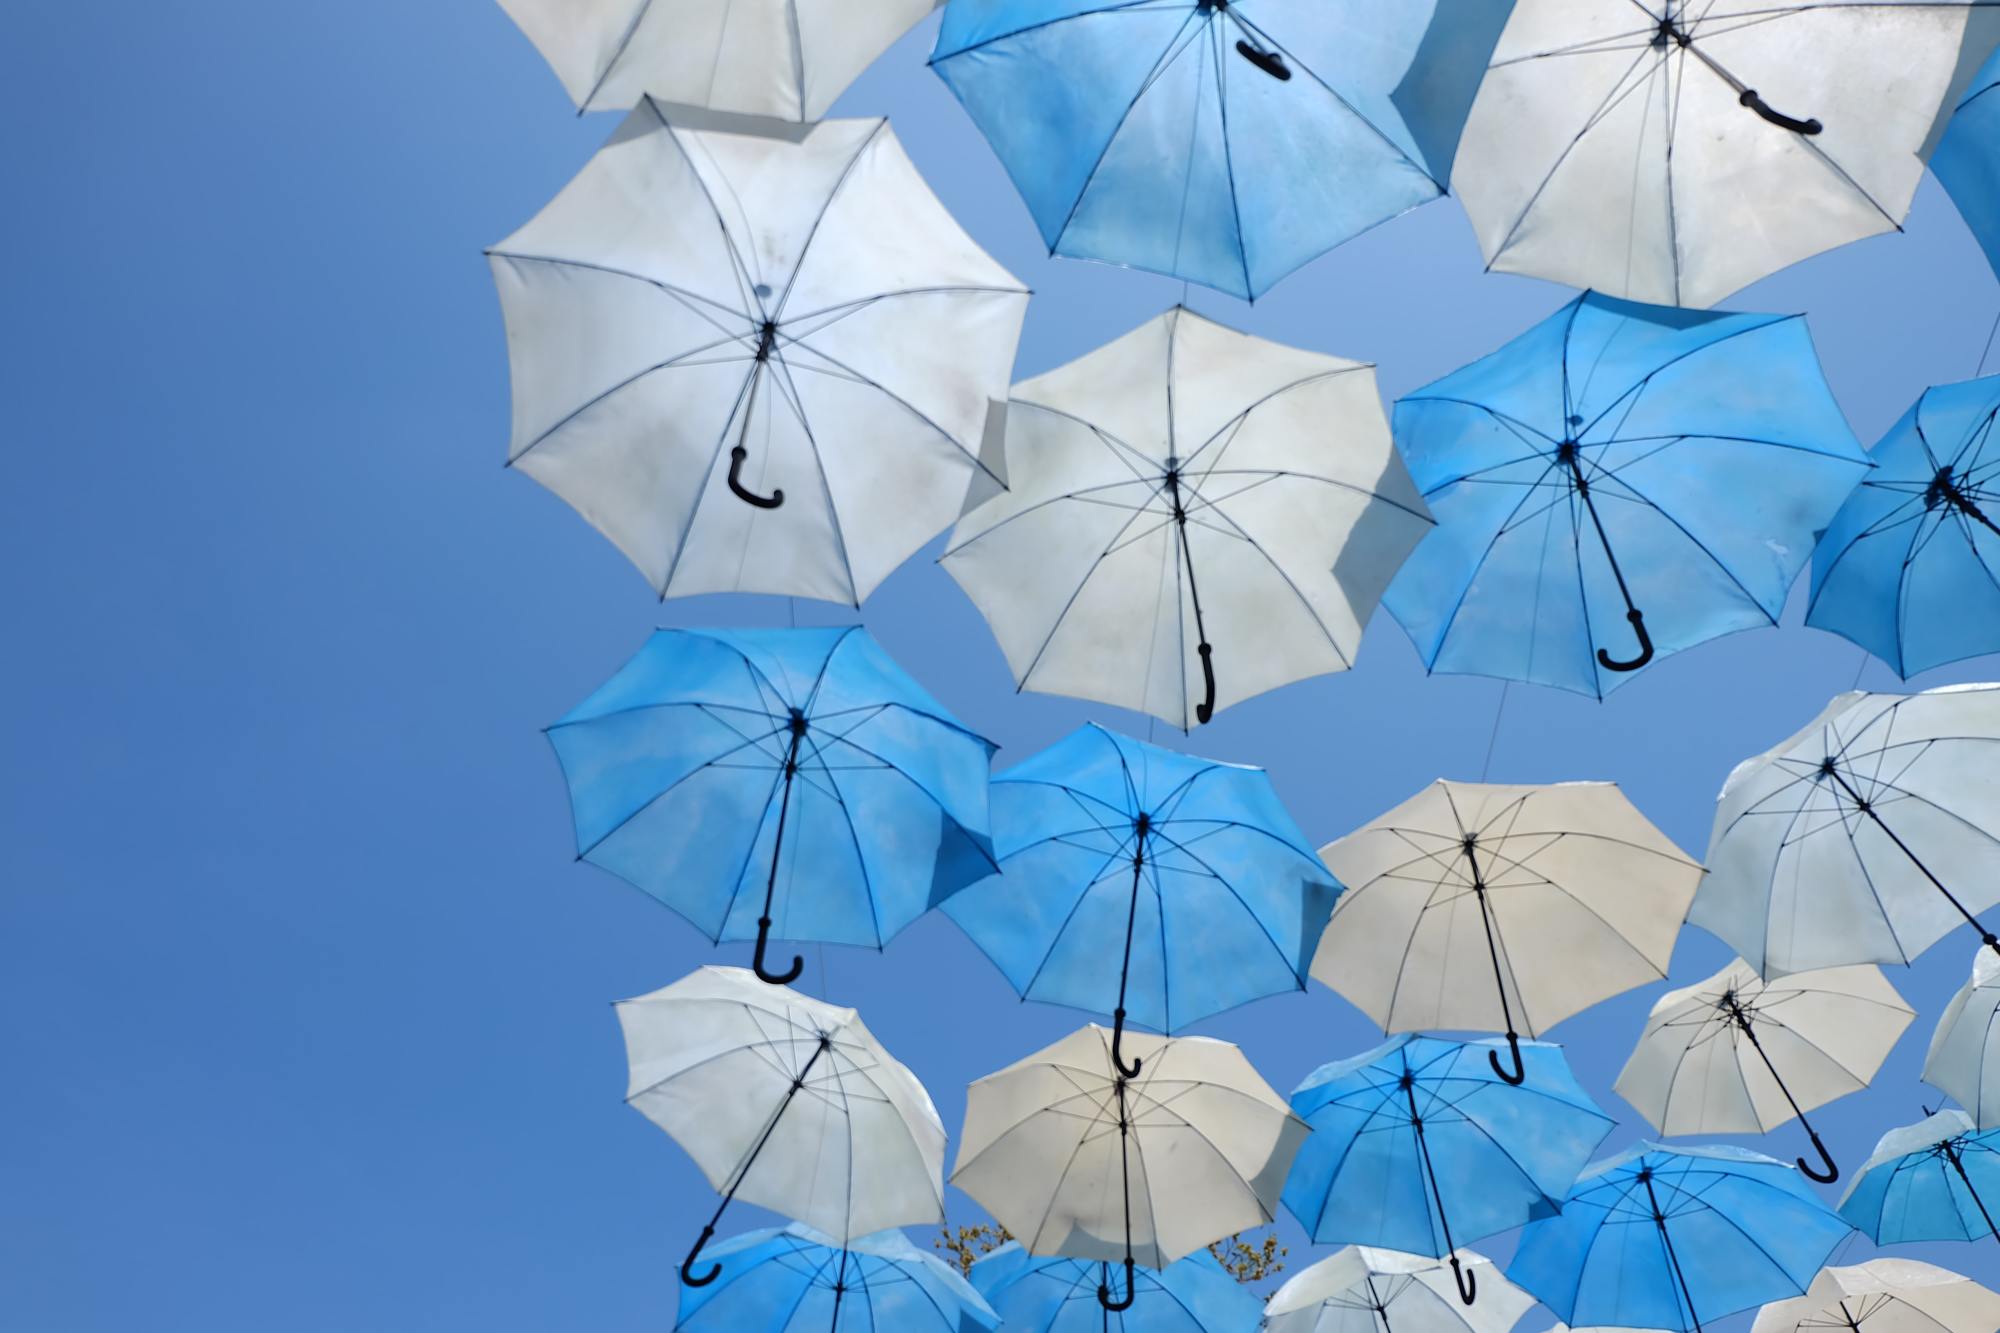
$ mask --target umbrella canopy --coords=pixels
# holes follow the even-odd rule
[[[1977,72],[1961,95],[1954,100],[1951,118],[1929,161],[1932,169],[1952,199],[1995,270],[2000,275],[2000,52],[1996,52]]]
[[[1161,1270],[1135,1270],[1132,1305],[1109,1315],[1099,1304],[1097,1289],[1110,1280],[1106,1264],[1062,1257],[1037,1257],[1013,1241],[978,1260],[971,1269],[971,1282],[1001,1315],[1008,1333],[1212,1333],[1257,1333],[1262,1318],[1259,1300],[1236,1281],[1206,1249],[1198,1249]]]
[[[722,1271],[714,1283],[688,1290],[681,1297],[676,1329],[700,1333],[975,1333],[998,1328],[1000,1319],[954,1268],[913,1245],[900,1231],[887,1231],[839,1245],[804,1225],[748,1232],[718,1244],[706,1253]]]
[[[687,1286],[709,1285],[720,1269],[697,1276],[692,1269],[729,1203],[739,1197],[805,1223],[841,1244],[889,1227],[942,1222],[942,1165],[946,1134],[928,1095],[913,1074],[884,1050],[855,1013],[767,984],[742,968],[704,967],[668,987],[617,1005],[631,1071],[627,1102],[679,1142],[723,1199],[680,1270]]]
[[[1867,1086],[1915,1015],[1876,966],[1862,965],[1794,973],[1767,984],[1740,958],[1700,983],[1664,994],[1653,1006],[1642,1036],[1619,1076],[1614,1088],[1662,1134],[1765,1133],[1797,1117],[1821,1159],[1819,1168],[1798,1158],[1799,1169],[1825,1183],[1838,1178],[1838,1168],[1804,1112]]]
[[[2000,1021],[2000,956],[1982,947],[1975,955],[1969,980],[1954,996],[1939,1019],[1930,1042],[1922,1072],[1923,1080],[1946,1093],[1966,1109],[1980,1128],[2000,1128]]]
[[[1432,523],[1389,436],[1371,366],[1269,343],[1176,308],[1075,362],[1016,386],[1005,417],[1006,490],[962,518],[941,561],[986,616],[1022,688],[1092,699],[1150,713],[1184,730],[1229,705],[1299,678],[1348,668],[1384,587]]]
[[[992,744],[970,732],[890,660],[863,628],[854,628],[719,631],[661,630],[619,673],[548,731],[568,782],[580,857],[611,871],[684,916],[714,941],[756,939],[756,969],[767,981],[790,982],[802,964],[778,975],[764,965],[770,937],[880,946],[945,895],[992,872],[986,802]]]
[[[1591,1005],[1637,985],[1662,979],[1702,870],[1647,821],[1614,784],[1583,781],[1542,787],[1438,782],[1370,824],[1322,849],[1322,858],[1347,888],[1313,962],[1312,974],[1347,998],[1387,1031],[1504,1030],[1511,1047]]]
[[[1986,945],[2000,952],[2000,942],[1975,916],[2000,902],[2000,885],[1990,871],[2000,831],[2000,788],[1989,747],[2000,738],[2000,686],[1967,684],[1905,696],[1855,692],[1838,696],[1814,722],[1775,748],[1736,767],[1720,794],[1707,862],[1709,873],[1697,894],[1688,920],[1723,939],[1764,977],[1859,962],[1908,963],[1961,922],[1973,923]]]
[[[854,78],[942,0],[869,0],[864,5],[811,0],[500,0],[501,5],[548,60],[581,112],[630,108],[647,94],[673,102],[800,121],[818,120]]]
[[[1802,317],[1677,312],[1587,293],[1498,351],[1399,401],[1395,435],[1439,526],[1420,546],[1384,597],[1431,670],[1480,674],[1540,683],[1600,696],[1653,659],[1733,631],[1774,624],[1815,539],[1868,465],[1825,381]]]
[[[1730,1147],[1672,1149],[1644,1142],[1590,1169],[1563,1202],[1560,1214],[1533,1223],[1525,1230],[1507,1275],[1569,1323],[1696,1331],[1703,1322],[1801,1292],[1853,1228],[1818,1199],[1796,1169],[1762,1155]]]
[[[1465,1249],[1454,1254],[1461,1270],[1474,1273],[1482,1299],[1469,1306],[1460,1301],[1451,1271],[1440,1259],[1352,1245],[1292,1276],[1272,1297],[1265,1310],[1264,1333],[1507,1333],[1535,1300],[1501,1277],[1487,1258]]]
[[[1099,1300],[1107,1309],[1127,1309],[1137,1297],[1135,1263],[1158,1269],[1224,1236],[1271,1221],[1280,1186],[1308,1130],[1233,1045],[1211,1039],[1128,1036],[1144,1070],[1135,1078],[1122,1075],[1112,1060],[1111,1033],[1094,1025],[971,1085],[952,1183],[982,1204],[1029,1252],[1124,1265],[1123,1296],[1108,1277],[1100,1281]]]
[[[1503,1080],[1496,1058],[1502,1044],[1404,1036],[1360,1056],[1321,1067],[1293,1092],[1292,1108],[1313,1130],[1283,1188],[1283,1202],[1316,1242],[1378,1245],[1447,1259],[1465,1304],[1474,1300],[1475,1280],[1456,1251],[1456,1244],[1514,1228],[1552,1211],[1614,1124],[1577,1084],[1557,1046],[1532,1042],[1519,1047],[1525,1081]]]
[[[1850,1333],[1990,1333],[2000,1326],[2000,1295],[1962,1276],[1926,1263],[1884,1257],[1860,1265],[1823,1269],[1805,1296],[1768,1305],[1760,1311],[1750,1333],[1818,1333],[1822,1330],[1846,1330]]]
[[[1922,152],[1958,70],[1971,4],[1953,3],[1685,0],[1519,0],[1465,128],[1455,181],[1490,267],[1646,301],[1701,307],[1785,266],[1843,243],[1899,228],[1923,173]]]
[[[1123,737],[1093,724],[995,778],[990,793],[1001,873],[946,899],[943,909],[1000,968],[1022,997],[1112,1015],[1115,1060],[1130,1075],[1139,1069],[1121,1055],[1126,1022],[1169,1032],[1254,998],[1304,988],[1307,968],[1340,890],[1283,807],[1263,770],[1195,758]]]
[[[1980,1131],[1963,1111],[1947,1107],[1914,1124],[1897,1128],[1884,1135],[1839,1206],[1843,1216],[1881,1245],[1921,1241],[1975,1240],[1990,1236],[2000,1239],[1995,1210],[2000,1208],[2000,1131]]]
[[[514,414],[510,464],[552,489],[620,547],[663,597],[727,591],[775,593],[857,604],[897,565],[955,519],[974,473],[989,400],[1004,397],[1028,293],[964,234],[927,188],[884,120],[839,120],[769,132],[756,122],[668,110],[645,99],[577,178],[532,222],[490,252],[512,355]]]
[[[931,66],[957,95],[1003,162],[1052,252],[1164,273],[1251,299],[1304,263],[1366,229],[1442,194],[1465,115],[1510,5],[1509,0],[1325,0],[1314,5],[1261,0],[953,0],[946,10]]]
[[[2000,412],[2000,376],[1930,388],[1870,453],[1875,466],[1838,511],[1816,549],[1807,624],[1840,634],[1881,658],[1904,678],[1935,666],[2000,649],[2000,446],[1992,438],[1995,415]]]

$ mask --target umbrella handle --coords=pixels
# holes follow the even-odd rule
[[[1601,666],[1608,670],[1616,672],[1627,672],[1634,671],[1648,664],[1655,656],[1654,645],[1644,623],[1643,614],[1637,607],[1628,610],[1626,618],[1631,625],[1639,642],[1640,651],[1637,657],[1627,660],[1614,660],[1604,649],[1598,648],[1596,656]]]
[[[1754,90],[1744,88],[1739,97],[1739,104],[1750,109],[1769,123],[1797,134],[1808,136],[1820,134],[1824,128],[1817,118],[1801,120],[1786,115],[1770,107]]]
[[[1796,1158],[1797,1167],[1807,1176],[1820,1183],[1832,1183],[1840,1178],[1840,1170],[1828,1151],[1817,1132],[1808,1129],[1810,1140],[1825,1168],[1823,1172],[1812,1165],[1803,1157]]]
[[[1128,1256],[1123,1262],[1126,1278],[1126,1292],[1122,1300],[1113,1302],[1107,1283],[1100,1282],[1097,1289],[1097,1297],[1102,1308],[1110,1312],[1121,1312],[1130,1308],[1134,1302],[1136,1295],[1134,1283],[1134,1260]]]
[[[1489,1062],[1496,1075],[1509,1085],[1520,1086],[1525,1080],[1525,1068],[1516,1033],[1510,1031],[1506,1035],[1511,1058],[1512,1070],[1502,1064],[1496,1051],[1489,1051]]]
[[[1197,645],[1204,683],[1204,700],[1196,707],[1196,717],[1199,724],[1206,725],[1212,720],[1216,696],[1216,683],[1212,660],[1212,644],[1202,642]]]
[[[748,456],[745,448],[739,444],[731,449],[731,464],[728,476],[728,484],[731,491],[742,501],[758,508],[773,509],[780,507],[784,502],[784,491],[776,487],[768,497],[758,495],[745,488],[740,481],[741,469]]]
[[[721,1265],[712,1263],[707,1273],[696,1277],[690,1270],[714,1234],[713,1224],[704,1227],[697,1241],[680,1267],[680,1280],[689,1287],[703,1287],[715,1281],[721,1272]]]
[[[1126,1012],[1122,1006],[1114,1010],[1114,1024],[1111,1049],[1111,1056],[1115,1069],[1126,1079],[1138,1078],[1144,1061],[1135,1058],[1128,1068],[1122,1056],[1122,1041]]]
[[[1234,47],[1242,57],[1268,75],[1280,81],[1290,81],[1292,73],[1286,65],[1281,54],[1275,51],[1258,49],[1245,40],[1238,39]]]
[[[760,980],[773,985],[788,985],[802,974],[804,958],[796,955],[790,969],[782,974],[774,974],[766,969],[765,960],[772,921],[767,917],[760,917],[758,934],[753,957],[753,970]]]
[[[1471,1271],[1462,1267],[1456,1253],[1452,1253],[1449,1260],[1462,1302],[1468,1306],[1474,1305],[1476,1301],[1477,1286],[1476,1275]]]

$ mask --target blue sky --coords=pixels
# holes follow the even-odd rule
[[[20,1330],[657,1330],[671,1323],[675,1265],[713,1200],[682,1153],[621,1101],[625,1064],[610,1001],[663,986],[704,961],[746,961],[607,876],[574,863],[562,783],[540,731],[616,668],[657,624],[786,624],[783,600],[712,599],[661,606],[622,557],[554,497],[505,470],[506,351],[481,249],[516,228],[580,167],[617,118],[576,119],[550,72],[490,0],[149,3],[17,5],[0,101],[7,183],[4,388],[10,477],[0,490],[7,800],[0,804],[0,1311]],[[1714,793],[1734,761],[1787,735],[1857,677],[1859,649],[1799,625],[1799,596],[1781,629],[1738,636],[1665,661],[1603,703],[1515,686],[1493,747],[1495,780],[1613,779],[1684,848],[1703,850]],[[1378,616],[1356,668],[1235,707],[1191,742],[1210,756],[1264,764],[1315,841],[1343,834],[1437,776],[1478,777],[1502,686],[1426,675],[1398,628]],[[1549,284],[1485,274],[1462,213],[1443,201],[1370,233],[1283,283],[1254,308],[1197,290],[1195,309],[1265,336],[1380,363],[1384,394],[1403,393],[1488,351],[1568,298]],[[1831,382],[1862,439],[1874,440],[1926,385],[1973,374],[2000,303],[1995,281],[1940,190],[1927,182],[1904,234],[1859,244],[1779,275],[1728,304],[1808,313]],[[888,115],[942,198],[988,249],[1034,288],[1019,374],[1065,362],[1170,305],[1179,283],[1046,257],[999,167],[924,61],[928,23],[850,90],[841,112]],[[925,1080],[954,1131],[966,1082],[1074,1029],[1077,1014],[1020,1005],[995,971],[936,916],[876,954],[809,956],[808,987],[849,1005]],[[1144,733],[1144,720],[1015,692],[985,626],[933,562],[935,547],[894,576],[866,606],[865,623],[918,678],[1017,761],[1091,717]],[[1933,1096],[1915,1080],[1930,1025],[1972,957],[1964,931],[1891,979],[1923,1014],[1872,1088],[1814,1117],[1846,1163]],[[1377,1038],[1345,1002],[1316,985],[1204,1026],[1243,1045],[1278,1089]],[[1657,987],[1597,1008],[1556,1030],[1588,1087],[1638,1131],[1609,1088]],[[1930,1246],[1924,1256],[2000,1283],[2000,1245]],[[1726,961],[1722,947],[1690,930],[1675,960],[1683,983]],[[1931,673],[1919,685],[1992,676],[1990,660]],[[851,620],[840,608],[800,605],[802,623]],[[1788,1159],[1804,1140],[1783,1129],[1762,1146]]]

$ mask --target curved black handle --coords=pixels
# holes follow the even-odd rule
[[[1203,675],[1205,698],[1196,708],[1196,717],[1199,724],[1206,725],[1212,720],[1216,695],[1216,683],[1212,660],[1212,645],[1202,641],[1197,647]]]
[[[1520,1086],[1525,1080],[1525,1068],[1519,1046],[1518,1035],[1510,1031],[1506,1035],[1511,1057],[1512,1071],[1502,1064],[1496,1051],[1489,1051],[1489,1062],[1496,1075],[1509,1085]]]
[[[690,1287],[700,1287],[708,1285],[715,1281],[721,1272],[721,1264],[711,1264],[706,1274],[697,1277],[691,1272],[692,1266],[700,1256],[706,1245],[712,1239],[714,1232],[713,1224],[704,1227],[697,1241],[680,1267],[679,1273],[682,1283]]]
[[[1449,1260],[1462,1302],[1468,1306],[1475,1304],[1477,1291],[1476,1274],[1462,1267],[1455,1252]]]
[[[772,921],[767,917],[760,917],[758,934],[753,957],[753,970],[760,980],[773,985],[787,985],[799,977],[803,969],[803,958],[796,955],[790,969],[782,974],[773,974],[766,969],[765,960]]]
[[[1110,1312],[1121,1312],[1130,1308],[1134,1302],[1136,1294],[1134,1279],[1134,1260],[1128,1256],[1123,1262],[1126,1278],[1126,1291],[1122,1300],[1113,1302],[1109,1288],[1105,1282],[1100,1282],[1097,1289],[1098,1300],[1103,1309]]]
[[[1137,1078],[1143,1065],[1142,1060],[1135,1058],[1128,1068],[1122,1057],[1122,1040],[1126,1011],[1121,1007],[1114,1010],[1114,1024],[1111,1051],[1111,1057],[1115,1068],[1119,1074],[1128,1079]]]
[[[1808,1129],[1811,1142],[1825,1168],[1824,1172],[1815,1168],[1803,1156],[1796,1159],[1797,1166],[1806,1176],[1820,1183],[1832,1183],[1840,1178],[1840,1171],[1817,1132]]]
[[[1740,105],[1752,110],[1767,122],[1797,134],[1809,136],[1821,133],[1824,127],[1817,118],[1801,120],[1786,115],[1771,108],[1754,90],[1746,89],[1739,96]]]
[[[1239,39],[1235,44],[1235,48],[1242,57],[1268,75],[1280,81],[1288,81],[1293,77],[1281,54],[1275,51],[1263,50],[1251,45],[1248,41]]]
[[[1640,644],[1640,652],[1635,658],[1622,661],[1612,659],[1606,650],[1599,648],[1596,655],[1599,662],[1605,669],[1616,672],[1627,672],[1636,670],[1648,664],[1655,656],[1654,644],[1645,626],[1642,612],[1636,608],[1628,610],[1626,618],[1631,625]]]
[[[728,476],[728,484],[731,490],[739,499],[753,506],[765,509],[774,509],[784,504],[784,491],[775,487],[770,497],[760,496],[748,490],[740,482],[740,471],[747,457],[747,451],[741,444],[731,449],[731,465]]]

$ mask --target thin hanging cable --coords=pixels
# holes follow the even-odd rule
[[[1986,365],[1995,343],[1996,335],[2000,335],[2000,313],[1996,313],[1995,319],[1984,345],[1975,373],[1975,377],[1984,376]]]
[[[1481,768],[1479,781],[1484,784],[1489,777],[1511,684],[1511,682],[1503,681],[1486,750],[1484,761]]]
[[[1849,687],[1850,692],[1859,689],[1862,678],[1868,665],[1871,656],[1868,650],[1864,648],[1861,655],[1853,680]]]

